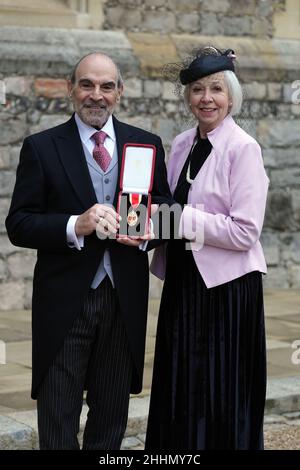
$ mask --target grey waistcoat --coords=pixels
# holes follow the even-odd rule
[[[105,174],[84,145],[83,146],[85,155],[98,203],[103,204],[109,204],[113,205],[113,202],[117,184],[118,170],[118,165],[117,144],[115,147],[111,162]],[[107,274],[110,278],[113,285],[114,285],[113,275],[112,272],[109,250],[106,250],[93,280],[91,287],[95,289],[102,281]]]

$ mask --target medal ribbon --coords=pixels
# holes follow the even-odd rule
[[[129,199],[131,204],[134,209],[140,204],[142,197],[142,195],[141,194],[133,193],[129,195]]]

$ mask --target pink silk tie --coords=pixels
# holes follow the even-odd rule
[[[111,156],[107,150],[104,146],[104,142],[107,136],[107,134],[103,131],[96,131],[92,136],[93,140],[95,141],[95,145],[93,151],[93,157],[95,160],[99,165],[104,172],[106,171],[109,165],[111,160]]]

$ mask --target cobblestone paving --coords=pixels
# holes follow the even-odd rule
[[[139,434],[136,436],[128,437],[123,440],[121,449],[124,450],[144,450],[145,436],[145,434]]]
[[[266,416],[265,421],[264,435],[265,439],[265,449],[270,450],[300,450],[300,412],[293,412],[289,413],[286,413],[282,415],[270,415]]]
[[[300,412],[294,412],[290,413],[286,413],[282,415],[267,415],[265,418],[264,434],[265,448],[267,450],[300,450]],[[145,434],[138,434],[140,435],[124,438],[122,445],[122,450],[144,450]]]

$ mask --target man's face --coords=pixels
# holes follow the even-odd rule
[[[102,128],[112,113],[123,92],[123,87],[117,88],[118,73],[115,64],[107,57],[101,55],[93,54],[83,59],[79,64],[76,71],[75,84],[69,82],[68,86],[70,95],[73,102],[74,109],[84,123],[93,127]]]

